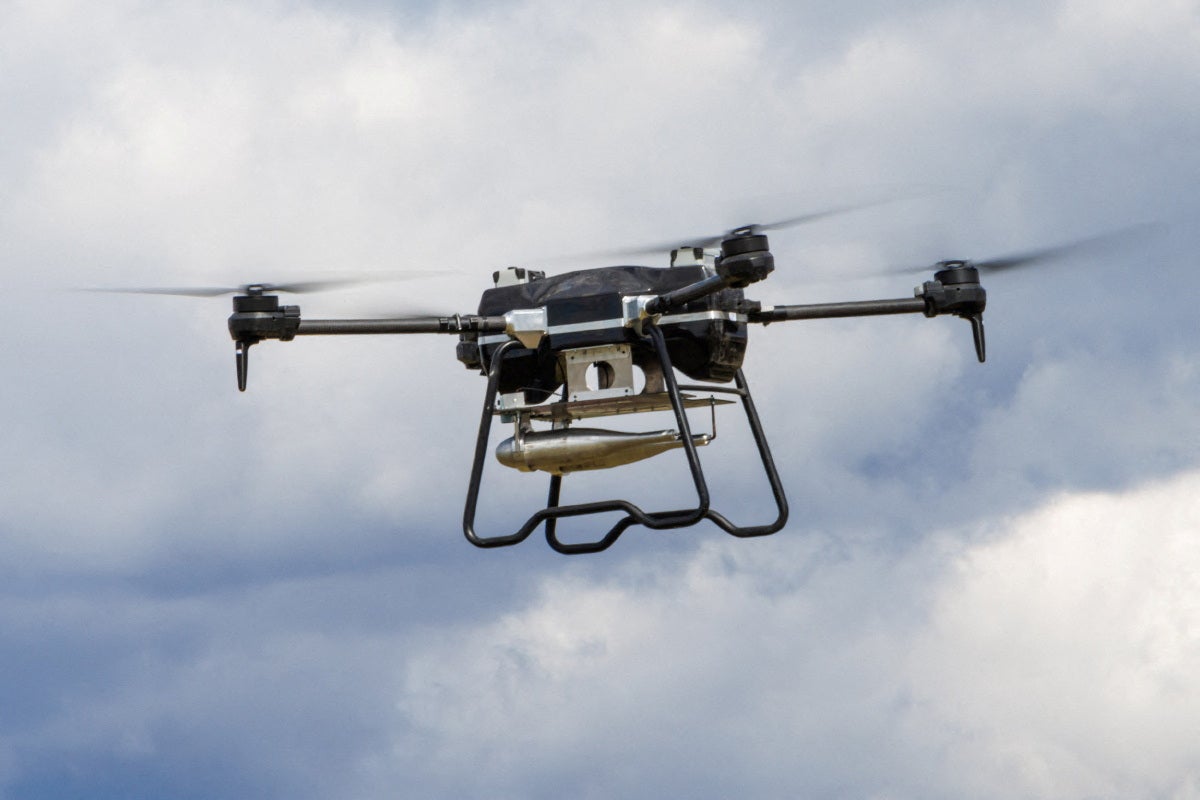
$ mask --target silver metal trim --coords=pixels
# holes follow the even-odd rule
[[[662,325],[721,320],[736,322],[747,322],[746,314],[717,310],[708,311],[666,315],[659,318],[658,325]],[[550,335],[606,330],[630,326],[633,321],[620,318],[609,319],[553,326],[549,326],[546,332]],[[509,334],[482,335],[478,339],[479,344],[484,346],[502,343],[509,340]]]
[[[659,324],[675,324],[700,321],[724,319],[728,321],[741,322],[747,322],[746,315],[735,312],[713,310],[705,312],[696,312],[685,314],[666,315],[660,318]]]

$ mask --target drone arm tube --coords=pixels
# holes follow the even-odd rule
[[[456,334],[469,331],[486,333],[506,331],[509,324],[505,317],[470,315],[383,319],[320,320],[302,320],[298,306],[279,306],[275,296],[246,296],[234,298],[234,313],[229,319],[229,330],[236,344],[236,365],[239,391],[246,391],[248,370],[248,351],[252,345],[265,339],[288,341],[299,335],[394,334],[431,333]]]
[[[782,305],[750,311],[747,315],[749,321],[766,325],[772,322],[813,319],[917,313],[927,314],[928,308],[926,301],[922,297],[896,299],[797,305]]]
[[[935,280],[925,283],[913,298],[750,308],[746,312],[748,321],[765,325],[778,321],[918,313],[928,317],[950,314],[966,319],[971,325],[976,355],[980,362],[985,361],[985,341],[982,315],[986,305],[986,293],[978,281],[977,270],[969,267],[955,267],[936,272]]]
[[[507,322],[504,317],[496,317],[469,315],[455,315],[447,317],[424,317],[385,319],[312,320],[300,320],[294,335],[340,335],[441,333],[454,334],[471,331],[478,332],[502,332],[506,330]]]
[[[727,288],[731,285],[730,281],[726,276],[716,275],[653,298],[646,306],[646,313],[652,315],[662,314],[685,305],[700,298]]]
[[[763,280],[774,270],[774,258],[770,252],[767,237],[750,227],[734,231],[721,242],[721,253],[714,264],[715,274],[687,286],[656,296],[647,303],[644,310],[648,316],[660,315],[707,296],[729,288],[742,288]]]

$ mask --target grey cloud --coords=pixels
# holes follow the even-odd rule
[[[1195,612],[1187,598],[1195,572],[1187,543],[1195,528],[1194,473],[1166,484],[1119,497],[1064,497],[1029,515],[973,532],[967,544],[956,531],[901,554],[889,554],[876,543],[839,541],[819,534],[762,543],[760,548],[716,543],[670,570],[630,571],[596,581],[550,580],[535,603],[476,630],[442,637],[409,661],[401,707],[415,726],[403,741],[409,770],[422,763],[436,787],[464,786],[452,767],[462,757],[479,766],[467,786],[505,791],[532,785],[549,794],[577,783],[581,792],[723,796],[732,790],[757,796],[885,793],[891,796],[1023,796],[1187,792],[1200,766],[1183,742],[1195,693],[1185,687],[1197,654],[1187,631]],[[1139,752],[1152,741],[1157,756],[1149,766]]]
[[[975,593],[1001,579],[988,571],[955,585],[930,534],[940,530],[950,553],[1060,491],[1125,491],[1194,469],[1196,180],[1196,14],[1192,8],[1058,5],[810,6],[691,4],[570,7],[533,2],[494,7],[361,5],[361,13],[293,2],[260,12],[230,5],[78,8],[65,17],[30,7],[5,9],[0,98],[16,121],[0,152],[3,309],[0,518],[6,662],[23,665],[10,690],[2,767],[9,797],[83,791],[186,796],[186,785],[237,795],[393,794],[396,784],[454,797],[473,791],[528,796],[566,786],[639,793],[644,786],[694,787],[658,772],[667,756],[727,793],[779,795],[797,762],[818,793],[934,795],[964,788],[937,770],[945,740],[896,738],[959,723],[916,656],[949,653],[971,674],[960,622],[927,616]],[[296,279],[333,269],[446,269],[446,279],[301,299],[306,315],[335,316],[391,304],[469,312],[496,265],[743,224],[757,197],[770,218],[932,185],[950,190],[771,236],[780,269],[752,295],[776,303],[907,295],[912,276],[828,279],[952,257],[1002,254],[1154,219],[1171,225],[1160,239],[1043,269],[988,278],[989,364],[974,365],[965,323],[917,318],[780,325],[754,332],[747,367],[794,508],[791,526],[767,542],[735,543],[708,528],[662,536],[631,530],[612,552],[584,562],[553,558],[536,539],[504,553],[473,551],[459,534],[463,488],[484,384],[454,361],[452,338],[266,343],[253,349],[250,393],[235,392],[226,302],[57,292],[62,286],[216,284]],[[735,413],[711,449],[715,497],[734,516],[754,518],[766,501]],[[572,496],[628,490],[649,502],[688,494],[663,460],[641,470],[570,480]],[[544,497],[545,480],[492,471],[487,524],[510,525]],[[1188,768],[1173,754],[1148,772],[1107,773],[1110,787],[1167,787]],[[806,704],[769,690],[799,678],[836,689]],[[957,755],[970,767],[1004,747],[1003,725]],[[646,707],[663,723],[636,731],[620,716]],[[581,720],[599,720],[628,739],[597,741]],[[728,747],[743,740],[750,771],[730,771]],[[1049,760],[1043,769],[1081,790],[1068,763]],[[626,770],[594,776],[593,747]],[[986,770],[970,788],[985,794],[1007,778]],[[457,757],[479,754],[483,777],[464,775]],[[659,634],[691,658],[659,657]],[[455,702],[458,718],[439,717],[438,697]],[[560,756],[554,765],[529,758],[540,746]],[[561,719],[556,701],[588,712]],[[916,647],[910,673],[892,667]],[[512,734],[509,714],[532,723]]]

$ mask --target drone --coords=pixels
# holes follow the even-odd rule
[[[829,215],[826,211],[772,223],[748,225],[672,247],[670,267],[614,266],[582,269],[549,276],[544,271],[510,266],[493,273],[493,286],[484,291],[475,314],[360,319],[304,319],[299,306],[280,304],[279,294],[308,292],[331,287],[330,281],[191,289],[128,289],[115,291],[202,296],[234,294],[228,328],[234,342],[238,389],[247,390],[250,347],[267,340],[292,341],[299,337],[341,335],[456,334],[458,361],[487,380],[463,515],[463,533],[474,546],[492,548],[519,544],[541,526],[550,548],[568,555],[606,550],[632,525],[654,530],[683,529],[707,520],[737,538],[767,536],[783,528],[789,516],[786,496],[742,367],[751,326],[801,320],[907,314],[960,317],[969,323],[977,361],[985,362],[984,312],[988,298],[979,276],[1057,258],[1100,241],[1100,237],[994,259],[939,261],[911,297],[797,305],[767,305],[747,297],[744,290],[767,279],[776,267],[766,233]],[[738,525],[712,507],[707,478],[698,451],[714,439],[716,406],[741,403],[775,506],[775,520],[761,525]],[[675,450],[684,452],[696,498],[691,508],[646,510],[624,498],[560,504],[562,480],[571,473],[620,467]],[[490,535],[477,532],[476,515],[493,422],[498,417],[513,430],[494,450],[499,464],[523,472],[544,472],[550,476],[547,502],[512,533]],[[558,534],[559,520],[615,512],[621,516],[604,534],[587,541],[563,541]],[[674,429],[629,432],[595,425],[595,420],[654,412],[673,413]],[[693,433],[687,410],[707,407],[713,415],[713,433]]]

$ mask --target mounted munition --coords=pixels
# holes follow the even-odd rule
[[[521,432],[499,444],[496,451],[497,459],[504,465],[528,472],[538,470],[557,475],[578,471],[608,468],[632,463],[683,446],[682,435],[673,430],[633,433],[594,428],[564,428],[554,430]],[[691,438],[696,446],[708,445],[712,437],[708,434],[696,434]]]

